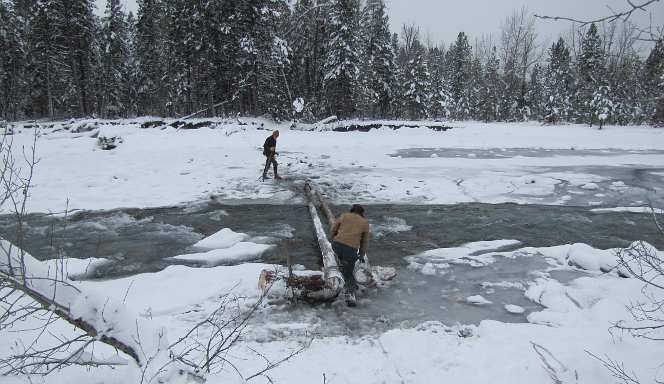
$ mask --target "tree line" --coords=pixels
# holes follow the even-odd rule
[[[30,118],[61,118],[94,116],[110,118],[150,115],[177,117],[187,116],[268,115],[278,119],[295,118],[310,120],[335,115],[341,118],[473,119],[489,121],[597,122],[623,124],[664,121],[664,42],[659,38],[648,54],[640,54],[638,29],[627,23],[590,24],[544,47],[536,31],[534,18],[523,8],[504,20],[497,42],[491,35],[472,40],[462,31],[451,45],[435,44],[423,38],[417,25],[404,25],[399,35],[391,31],[384,0],[298,0],[291,6],[287,0],[139,0],[137,15],[123,11],[120,0],[108,0],[102,17],[95,14],[92,0],[0,0],[0,118],[11,120]]]

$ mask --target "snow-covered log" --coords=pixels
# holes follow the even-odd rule
[[[335,293],[335,297],[340,292],[344,285],[344,280],[340,271],[336,256],[327,237],[316,208],[314,204],[314,198],[310,184],[305,184],[305,191],[308,197],[308,207],[311,215],[315,230],[317,239],[322,256],[324,278],[326,283],[326,287]]]
[[[5,240],[0,240],[0,279],[12,289],[23,293],[32,299],[46,310],[51,311],[92,338],[123,352],[134,360],[139,366],[144,364],[145,360],[138,351],[143,347],[148,348],[147,343],[133,337],[133,329],[139,328],[139,322],[131,322],[137,317],[126,312],[122,305],[116,305],[105,298],[100,298],[80,290],[75,282],[68,280],[64,271],[55,270],[46,264],[35,259],[30,255]],[[142,330],[147,334],[148,329],[141,325]]]

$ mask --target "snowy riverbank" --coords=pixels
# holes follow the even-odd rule
[[[256,121],[246,125],[219,122],[211,127],[193,130],[159,129],[141,129],[139,122],[102,125],[87,133],[72,133],[61,129],[57,124],[42,130],[37,143],[39,162],[29,207],[32,212],[62,212],[69,198],[69,209],[95,210],[128,207],[163,206],[215,197],[227,201],[249,200],[276,203],[300,203],[288,183],[259,182],[259,178],[264,162],[260,147],[272,128],[283,130],[278,144],[280,171],[292,180],[311,178],[336,202],[447,204],[467,202],[499,202],[616,206],[635,206],[647,204],[648,199],[661,199],[656,191],[664,181],[664,130],[647,127],[606,127],[602,130],[577,125],[543,126],[538,123],[511,124],[466,122],[449,123],[455,128],[444,132],[424,128],[382,129],[348,133],[289,130],[289,124],[277,125]],[[123,141],[115,150],[99,150],[94,132],[102,136],[121,136]],[[33,129],[20,128],[14,137],[16,149],[31,144]]]
[[[256,202],[296,204],[303,202],[290,183],[258,182],[264,160],[259,149],[272,128],[282,129],[278,147],[281,170],[294,181],[312,178],[334,202],[446,204],[469,202],[599,206],[598,218],[616,211],[641,211],[650,200],[661,207],[664,182],[664,131],[648,127],[606,127],[601,131],[583,126],[542,126],[536,123],[511,124],[451,123],[453,129],[442,132],[426,128],[376,129],[367,132],[293,131],[286,125],[221,123],[195,130],[140,128],[140,122],[91,126],[91,131],[73,133],[56,124],[41,130],[37,143],[38,163],[29,202],[29,212],[63,212],[67,202],[70,210],[101,210],[166,206],[211,199],[229,203]],[[440,321],[388,323],[388,317],[375,314],[357,327],[381,323],[380,332],[353,333],[343,327],[361,322],[342,302],[323,308],[285,306],[283,288],[277,286],[258,310],[218,371],[207,375],[207,383],[243,382],[238,371],[246,377],[265,368],[266,362],[257,352],[274,362],[306,346],[299,354],[268,372],[274,383],[537,383],[551,382],[540,355],[551,365],[563,383],[604,384],[613,380],[609,371],[589,353],[618,361],[645,382],[664,379],[661,367],[664,344],[608,330],[617,320],[633,321],[627,306],[650,299],[664,300],[663,292],[644,291],[642,283],[617,267],[616,249],[600,250],[584,244],[560,244],[554,247],[530,247],[514,240],[487,241],[442,248],[429,239],[429,250],[400,255],[398,262],[401,272],[422,283],[385,290],[393,299],[389,310],[405,306],[401,289],[414,296],[428,290],[422,301],[431,306],[499,311],[502,316],[515,316],[515,323],[500,322],[487,315],[475,324],[444,324]],[[113,332],[132,338],[140,329],[157,330],[159,344],[176,341],[213,312],[229,293],[235,298],[229,306],[246,311],[261,297],[256,283],[261,271],[281,268],[261,260],[261,254],[275,246],[274,233],[245,234],[230,226],[206,238],[185,226],[181,231],[195,244],[196,252],[171,258],[193,265],[171,265],[160,271],[113,279],[89,280],[90,272],[108,261],[101,259],[31,262],[36,270],[54,272],[65,264],[72,289],[72,304],[108,303],[122,307],[123,320]],[[68,367],[47,376],[2,377],[2,383],[36,383],[89,382],[109,384],[139,382],[143,371],[123,354],[101,345],[95,347],[95,358],[120,366]],[[0,357],[31,343],[43,319],[32,319],[0,332]],[[69,324],[55,320],[40,341],[44,345],[78,335]],[[412,231],[415,223],[395,217],[373,228],[379,236]],[[481,271],[488,277],[460,290],[436,288],[458,285],[468,271]],[[34,128],[19,128],[13,138],[15,151],[31,143]],[[102,151],[93,136],[123,137],[117,149]],[[507,261],[523,267],[520,279],[507,279],[500,266]],[[326,324],[314,311],[323,312],[340,330],[337,334],[320,331]],[[103,231],[120,231],[117,221],[137,219],[118,212]],[[370,293],[361,297],[358,312],[375,300]],[[171,383],[185,382],[175,372],[162,375]],[[204,326],[195,335],[203,341],[214,329]],[[293,232],[286,222],[274,230]],[[269,382],[261,375],[250,382]],[[105,317],[88,311],[89,317]]]

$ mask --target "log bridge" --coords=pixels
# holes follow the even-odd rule
[[[291,271],[290,264],[286,275],[282,275],[272,270],[263,270],[259,280],[259,285],[265,292],[276,280],[284,280],[287,287],[291,289],[295,296],[306,300],[317,301],[332,300],[338,296],[345,284],[343,276],[339,268],[339,263],[326,234],[316,206],[316,201],[331,228],[336,218],[320,193],[307,181],[304,186],[304,193],[307,199],[307,204],[314,228],[322,259],[322,272],[298,276]],[[371,272],[367,270],[364,274],[367,279],[358,279],[358,283],[369,286],[375,286]],[[364,265],[368,265],[368,259]]]

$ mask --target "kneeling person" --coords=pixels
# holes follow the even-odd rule
[[[339,260],[342,274],[345,280],[346,295],[346,301],[349,306],[356,306],[355,292],[357,289],[357,284],[353,273],[355,264],[359,257],[364,257],[366,253],[369,236],[369,225],[368,221],[364,216],[364,208],[357,204],[352,206],[350,212],[344,214],[336,220],[331,232],[332,244],[333,249]]]

